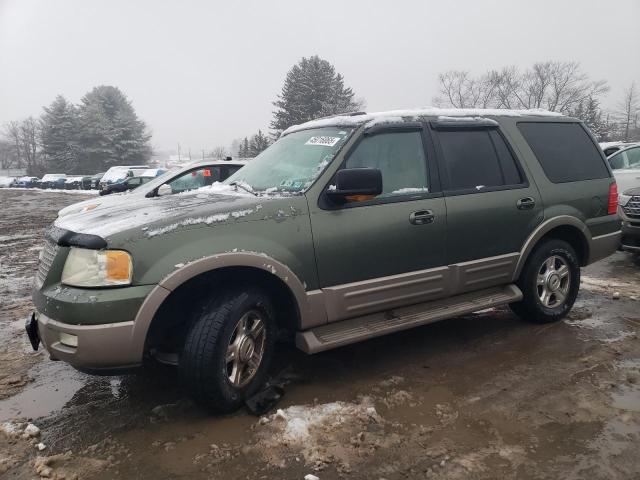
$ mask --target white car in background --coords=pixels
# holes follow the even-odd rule
[[[640,144],[634,144],[619,150],[615,153],[607,158],[613,172],[618,188],[618,193],[623,194],[627,189],[640,187]]]
[[[0,188],[7,188],[11,186],[15,179],[15,177],[0,177]]]
[[[107,185],[121,181],[129,177],[138,176],[143,172],[149,169],[149,167],[145,165],[135,165],[131,166],[114,166],[109,168],[102,177],[99,183],[100,189]]]
[[[637,145],[637,143],[632,142],[614,141],[609,142],[600,142],[599,145],[603,151],[606,157],[609,157],[620,150],[632,146]]]
[[[77,203],[61,209],[58,213],[58,217],[89,211],[102,206],[108,206],[129,201],[134,198],[146,197],[150,198],[178,193],[203,187],[213,183],[223,181],[245,165],[248,161],[231,160],[227,161],[204,161],[192,163],[169,171],[132,190],[126,192],[103,196],[97,199],[92,199]]]

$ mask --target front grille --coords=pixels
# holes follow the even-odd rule
[[[45,280],[58,251],[58,245],[50,241],[47,241],[44,246],[40,254],[38,270],[36,276],[36,287],[41,288]]]
[[[636,218],[640,219],[640,196],[632,196],[628,202],[623,208],[624,213],[631,218]]]

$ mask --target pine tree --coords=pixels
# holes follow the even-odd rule
[[[44,112],[40,118],[39,127],[39,136],[47,172],[82,173],[78,163],[79,158],[78,135],[78,115],[76,107],[67,101],[62,95],[58,95],[51,105],[44,108]]]
[[[271,126],[276,132],[280,132],[292,125],[301,123],[316,118],[358,110],[363,105],[354,99],[355,94],[352,89],[344,86],[344,80],[342,74],[336,74],[334,66],[317,56],[302,58],[300,62],[292,67],[287,74],[281,93],[273,104],[276,108]]]
[[[258,133],[252,136],[248,149],[248,157],[252,158],[257,156],[269,146],[271,142],[268,137],[261,132],[261,130],[258,130]]]
[[[83,170],[90,171],[104,170],[115,165],[122,165],[146,163],[151,154],[151,148],[149,144],[150,135],[146,132],[146,124],[139,120],[129,100],[118,88],[110,86],[100,86],[95,88],[83,97],[79,109],[79,123],[80,127],[79,142],[81,149],[81,162]]]
[[[238,152],[238,157],[241,158],[249,158],[249,154],[250,146],[249,141],[247,137],[245,137],[243,141],[241,143]]]
[[[591,131],[598,140],[602,141],[608,138],[610,134],[610,127],[604,118],[599,102],[595,97],[591,96],[579,101],[571,112],[569,112],[570,116],[580,119]]]

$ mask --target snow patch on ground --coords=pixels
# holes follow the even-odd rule
[[[31,191],[41,193],[65,193],[69,194],[92,195],[98,195],[100,191],[96,190],[76,190],[54,189],[46,189],[32,188],[28,189],[22,188],[8,187],[7,190],[20,191]]]
[[[344,445],[338,438],[342,435],[355,435],[367,429],[367,425],[383,421],[377,412],[372,397],[361,397],[356,403],[340,401],[323,404],[290,406],[260,420],[258,433],[259,441],[257,445],[268,462],[277,465],[287,453],[301,454],[307,464],[317,468],[331,459],[336,459],[340,464],[340,457],[346,454]]]

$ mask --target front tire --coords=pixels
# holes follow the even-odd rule
[[[207,304],[197,316],[186,337],[179,364],[179,369],[181,380],[191,395],[198,403],[221,412],[230,412],[235,410],[260,389],[264,384],[275,345],[276,333],[274,310],[269,297],[261,290],[254,287],[245,287],[226,291]]]
[[[566,316],[571,309],[576,299],[580,283],[580,266],[574,249],[564,240],[552,239],[544,242],[537,246],[528,259],[517,283],[523,294],[523,299],[519,302],[510,305],[511,309],[519,316],[524,319],[535,323],[548,323],[560,320]]]

